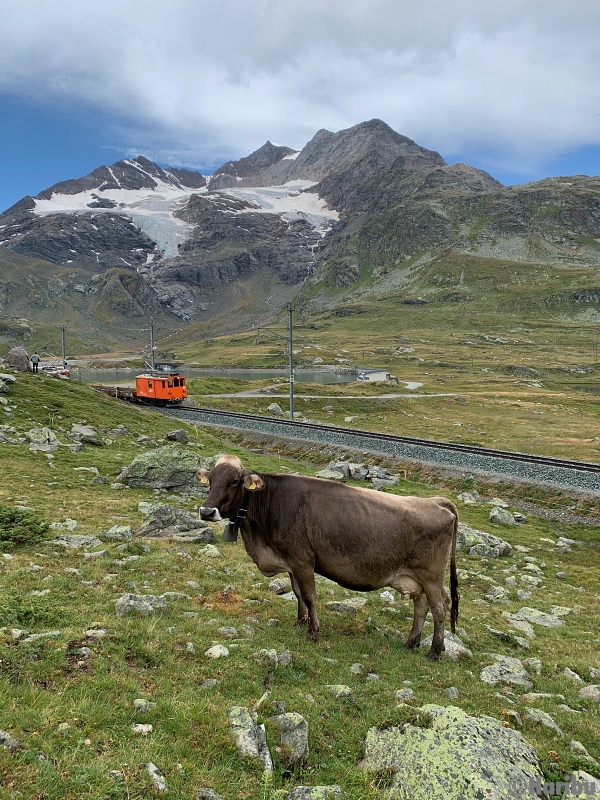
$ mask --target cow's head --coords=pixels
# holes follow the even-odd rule
[[[261,491],[265,485],[260,476],[245,469],[239,459],[234,456],[225,455],[219,458],[214,468],[209,471],[203,468],[197,471],[196,476],[200,483],[209,484],[210,490],[204,506],[199,509],[202,520],[214,521],[234,517],[241,506],[245,490],[254,491]]]

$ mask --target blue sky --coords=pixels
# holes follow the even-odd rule
[[[163,165],[187,166],[207,173],[224,161],[250,153],[268,139],[300,149],[319,128],[339,130],[376,116],[424,146],[439,151],[449,163],[462,161],[486,170],[504,183],[514,184],[551,175],[600,173],[600,5],[578,0],[499,0],[489,8],[478,0],[334,0],[186,0],[102,0],[0,0],[0,210],[61,180],[85,174],[98,165],[141,153]]]

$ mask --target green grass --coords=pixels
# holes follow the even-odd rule
[[[581,714],[568,715],[556,709],[557,701],[543,700],[536,705],[552,714],[565,733],[564,739],[526,720],[522,733],[538,750],[549,775],[558,761],[561,775],[587,766],[569,750],[570,739],[578,739],[597,757],[600,749],[599,709],[577,699],[578,685],[561,675],[566,665],[588,678],[588,669],[597,667],[598,579],[597,549],[577,544],[570,553],[557,555],[544,540],[557,532],[598,545],[598,529],[549,522],[533,516],[525,526],[500,530],[489,522],[486,506],[460,508],[461,520],[531,549],[529,554],[546,563],[543,585],[526,604],[515,600],[501,607],[477,604],[490,584],[480,576],[487,575],[504,584],[504,570],[515,563],[523,567],[522,556],[488,561],[459,552],[459,568],[469,571],[460,581],[462,597],[460,625],[466,629],[474,659],[456,663],[445,658],[433,665],[422,652],[404,651],[401,640],[410,627],[411,603],[397,600],[393,613],[385,613],[377,592],[369,594],[366,609],[350,619],[330,616],[324,603],[350,594],[341,588],[325,582],[317,584],[322,633],[316,646],[294,627],[295,604],[275,597],[240,543],[217,543],[223,558],[202,557],[198,544],[182,547],[167,541],[148,540],[150,551],[124,566],[114,562],[123,555],[111,544],[101,559],[85,559],[81,551],[64,551],[49,543],[17,548],[0,568],[0,626],[40,632],[59,629],[62,635],[28,644],[15,642],[9,630],[0,631],[0,728],[20,740],[24,748],[13,754],[0,750],[0,796],[70,800],[82,798],[148,798],[153,794],[145,763],[155,762],[167,780],[170,798],[190,798],[202,785],[213,788],[229,800],[273,800],[294,785],[341,784],[348,800],[375,800],[381,796],[376,784],[359,769],[367,729],[417,721],[416,707],[426,702],[449,703],[445,688],[457,685],[461,695],[454,702],[471,714],[487,714],[503,721],[508,707],[523,711],[518,687],[512,695],[478,681],[479,670],[490,663],[489,652],[542,658],[542,675],[533,677],[535,691],[559,693]],[[28,502],[48,523],[71,517],[79,521],[79,532],[91,535],[116,523],[139,526],[138,502],[155,500],[155,491],[91,484],[91,473],[74,472],[74,466],[95,466],[110,480],[142,450],[136,436],[146,434],[159,443],[174,422],[154,412],[125,405],[81,385],[21,375],[7,396],[16,409],[5,421],[21,430],[32,424],[51,424],[62,442],[72,423],[86,421],[105,432],[122,422],[132,434],[75,454],[60,447],[51,461],[25,444],[0,444],[3,473],[0,503]],[[237,757],[225,716],[231,705],[251,707],[266,689],[308,720],[311,754],[307,765],[287,774],[278,762],[272,730],[269,741],[277,764],[270,786],[258,767]],[[267,443],[249,450],[241,436],[188,428],[201,453],[234,452],[260,470],[313,472],[327,463],[331,453],[292,446],[279,452]],[[546,610],[553,604],[574,608],[564,628],[538,630],[527,654],[493,638],[483,626],[505,627],[498,610],[514,611],[524,604]],[[113,601],[136,586],[140,593],[186,592],[191,599],[168,602],[168,612],[147,618],[116,618]],[[444,489],[454,498],[462,485],[441,487],[416,468],[396,487],[399,493],[430,495]],[[271,671],[247,657],[265,646],[293,653],[292,665]],[[354,689],[355,705],[334,702],[324,686],[344,682]],[[410,679],[417,700],[397,709],[393,693]],[[212,662],[202,654],[216,641],[231,647],[231,657]],[[158,703],[155,711],[134,715],[133,700],[140,696]],[[356,661],[381,678],[372,683],[348,671]],[[154,730],[148,737],[133,737],[133,722],[152,723]],[[217,629],[233,625],[240,634],[237,640],[223,640]],[[84,632],[95,625],[107,630],[105,638],[91,640]],[[171,501],[193,510],[199,499],[176,496]],[[480,491],[491,497],[503,488],[474,482]],[[554,577],[560,567],[569,574],[566,582]],[[218,679],[213,690],[202,687],[207,678]],[[89,645],[93,655],[84,659],[78,650]],[[198,581],[202,598],[186,582]],[[45,596],[31,596],[30,591],[50,589]],[[268,721],[269,704],[261,712],[260,721]],[[272,617],[281,620],[278,628],[266,624]],[[65,721],[70,727],[62,734],[56,729]],[[234,594],[222,594],[227,585],[235,586]],[[183,611],[195,611],[197,618],[183,617]],[[192,641],[196,654],[185,648]]]

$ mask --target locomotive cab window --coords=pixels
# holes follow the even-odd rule
[[[162,386],[162,388],[165,388],[166,384],[167,383],[163,380],[162,382],[161,380]]]
[[[151,381],[147,381],[147,384],[148,388],[152,388],[153,386],[153,382]]]
[[[169,380],[168,382],[168,386],[169,388],[173,388],[173,380]]]
[[[174,385],[175,387],[179,387],[180,383],[178,378],[175,378],[174,381]]]

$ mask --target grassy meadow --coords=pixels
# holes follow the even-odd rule
[[[103,545],[106,555],[87,559],[81,550],[64,550],[49,541],[14,549],[0,559],[0,728],[22,743],[15,753],[0,748],[0,799],[75,800],[82,798],[151,798],[155,794],[145,765],[151,761],[163,772],[170,798],[193,798],[201,787],[213,788],[227,800],[275,800],[297,785],[341,784],[348,800],[377,800],[384,784],[359,770],[368,727],[426,723],[417,707],[425,703],[455,704],[472,714],[485,713],[512,726],[506,712],[516,709],[523,718],[523,736],[537,748],[549,780],[580,768],[594,773],[594,768],[568,747],[572,738],[581,741],[592,755],[600,758],[600,712],[598,706],[578,698],[580,684],[562,674],[566,666],[590,682],[589,669],[599,668],[597,634],[600,626],[598,528],[550,521],[531,515],[524,525],[501,529],[488,520],[489,506],[460,506],[461,521],[526,548],[543,572],[543,581],[526,603],[512,595],[504,606],[482,601],[487,588],[524,569],[523,552],[493,561],[459,552],[461,603],[459,627],[472,659],[431,663],[420,653],[402,649],[412,616],[410,601],[382,602],[377,591],[367,595],[367,607],[348,618],[328,614],[324,603],[353,594],[329,582],[318,583],[321,636],[315,645],[293,626],[296,605],[274,595],[240,544],[223,544],[216,524],[218,558],[202,555],[202,545],[182,545],[166,540],[136,540],[120,551],[114,544]],[[78,533],[95,534],[116,524],[140,525],[139,501],[161,500],[195,511],[200,499],[146,489],[111,489],[118,472],[149,446],[135,442],[143,434],[160,444],[174,423],[160,414],[122,404],[80,384],[21,374],[5,397],[11,410],[3,422],[20,433],[39,425],[51,426],[62,442],[73,422],[87,422],[105,434],[120,423],[132,434],[76,453],[60,447],[52,459],[21,444],[0,443],[0,504],[30,507],[48,523],[77,519]],[[233,452],[260,471],[315,473],[334,453],[247,443],[242,436],[188,427],[192,448],[203,455]],[[541,660],[540,675],[530,668],[534,691],[551,695],[530,703],[552,714],[565,736],[525,718],[524,689],[480,682],[479,671],[492,662],[488,652]],[[271,698],[259,709],[276,767],[271,777],[237,755],[227,723],[226,710],[235,704],[251,708],[268,688]],[[426,400],[442,406],[435,413],[460,420],[478,408],[511,409],[535,426],[532,396],[549,408],[544,390],[510,386],[508,394]],[[287,772],[278,757],[276,736],[267,719],[278,700],[305,717],[309,726],[310,757],[304,767]],[[486,627],[509,630],[501,611],[515,611],[525,604],[546,611],[553,605],[572,608],[564,628],[537,628],[528,652],[495,637]],[[167,613],[117,618],[114,601],[127,591],[139,594],[186,593],[190,599],[168,600]],[[392,492],[425,495],[447,492],[454,500],[465,482],[443,485],[411,466]],[[374,414],[393,416],[386,401],[365,400],[348,401],[331,389],[333,420],[373,402]],[[292,653],[292,664],[272,669],[249,657],[264,647]],[[398,402],[398,421],[420,426],[423,406],[416,400]],[[345,683],[354,690],[354,703],[335,700],[325,686]],[[13,637],[13,628],[39,633],[59,630],[61,634],[27,643]],[[561,401],[568,424],[580,423],[576,401],[567,392]],[[231,655],[214,661],[203,655],[215,643],[227,645]],[[410,682],[416,698],[398,706],[393,693]],[[557,534],[577,540],[570,553],[554,552]],[[136,714],[132,702],[139,697],[157,703],[150,712]],[[569,499],[538,490],[536,501],[552,505]],[[487,497],[496,496],[500,488],[478,479],[475,486]],[[93,474],[75,468],[96,466],[108,484],[91,484]],[[152,724],[149,735],[133,735],[133,723]],[[246,398],[242,406],[259,410],[255,398]],[[237,635],[225,639],[223,627],[235,627]],[[459,698],[450,701],[447,688],[456,686]],[[374,415],[369,411],[359,425],[366,428]],[[559,702],[571,706],[572,713],[558,708]],[[590,419],[596,401],[589,397]],[[568,431],[583,436],[583,426]],[[349,670],[362,663],[361,675]]]

